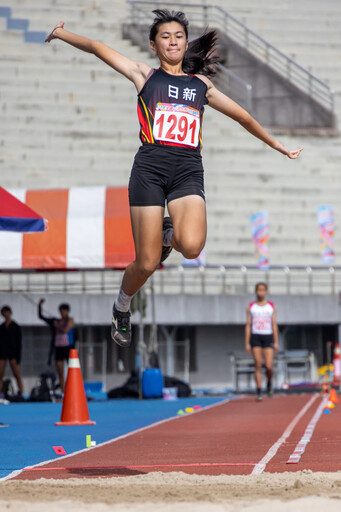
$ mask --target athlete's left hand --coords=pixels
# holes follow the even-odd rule
[[[304,149],[302,148],[300,148],[300,149],[292,151],[288,151],[286,156],[287,156],[291,159],[295,159],[299,156],[300,152]]]
[[[275,352],[278,352],[279,350],[279,345],[278,344],[274,344],[274,348]]]
[[[291,151],[286,148],[285,147],[283,144],[278,141],[276,141],[276,144],[275,149],[287,156],[291,159],[296,159],[299,155],[303,149],[303,147],[297,150],[295,150]]]

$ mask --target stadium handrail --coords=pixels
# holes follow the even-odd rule
[[[254,293],[254,284],[259,281],[267,282],[273,295],[310,295],[315,294],[334,295],[341,290],[341,266],[291,266],[275,265],[268,269],[260,269],[256,266],[234,265],[214,265],[198,266],[168,265],[154,273],[151,279],[156,294],[246,295]],[[59,270],[54,271],[26,270],[3,270],[0,274],[0,292],[33,293],[55,293],[110,294],[114,293],[119,289],[122,278],[123,270],[103,269]]]

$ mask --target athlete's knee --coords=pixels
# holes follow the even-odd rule
[[[140,274],[141,275],[148,277],[153,274],[153,273],[156,269],[157,268],[160,261],[160,258],[157,259],[148,259],[140,261],[135,262],[137,267]]]
[[[187,241],[182,243],[180,241],[179,245],[181,248],[181,252],[184,257],[188,259],[193,259],[198,258],[204,246],[204,243],[196,241]]]
[[[262,363],[260,362],[255,362],[255,370],[256,372],[260,372],[262,369]]]

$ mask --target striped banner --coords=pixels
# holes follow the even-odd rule
[[[329,205],[319,205],[317,210],[320,245],[320,251],[321,259],[322,263],[332,264],[335,260],[334,228],[334,211],[333,206]]]
[[[24,202],[48,221],[48,229],[43,233],[24,234],[7,232],[0,232],[0,269],[65,269],[94,268],[125,268],[135,257],[135,253],[130,221],[128,195],[127,187],[81,187],[67,189],[41,190],[9,190],[13,195]]]
[[[250,216],[251,230],[255,251],[255,255],[257,260],[257,264],[258,268],[268,270],[270,265],[269,262],[269,228],[268,211],[263,211],[254,214]]]

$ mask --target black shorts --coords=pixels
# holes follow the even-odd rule
[[[7,345],[0,344],[0,359],[3,360],[16,360],[16,361],[19,365],[21,361],[21,350],[16,347],[17,346],[12,346],[11,344]]]
[[[253,347],[270,348],[274,348],[274,342],[273,335],[271,334],[251,334],[250,344],[253,349]]]
[[[141,146],[138,151],[135,157],[129,182],[129,198],[130,206],[165,206],[165,201],[169,202],[178,198],[190,195],[198,195],[205,199],[204,184],[204,173],[201,154],[199,150],[195,149],[178,147],[148,143]]]
[[[55,361],[62,361],[67,360],[68,362],[69,357],[69,353],[71,348],[74,348],[70,346],[63,346],[61,347],[55,347]]]

